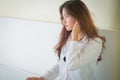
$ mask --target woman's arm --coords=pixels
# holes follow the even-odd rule
[[[55,65],[44,74],[43,77],[45,80],[53,80],[58,77],[59,73],[59,63],[58,63]]]
[[[79,42],[77,41],[71,41],[70,43],[70,47],[69,45],[68,51],[66,57],[66,62],[67,64],[68,70],[74,70],[80,68],[82,66],[83,66],[92,61],[95,60],[97,61],[97,59],[99,55],[101,52],[102,47],[102,43],[100,39],[98,38],[94,39],[96,40],[91,40],[87,43],[83,49],[80,49],[79,44]]]
[[[59,64],[57,64],[55,65],[42,76],[40,77],[29,77],[25,80],[54,80],[56,77],[57,79],[57,77],[59,74]]]
[[[29,77],[25,80],[46,80],[42,77]]]

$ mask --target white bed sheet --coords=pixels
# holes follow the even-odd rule
[[[24,70],[10,66],[2,64],[0,64],[0,80],[25,80],[27,77],[32,76],[39,76],[30,72],[28,72]]]

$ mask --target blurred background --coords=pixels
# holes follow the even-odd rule
[[[54,52],[54,47],[58,40],[59,34],[61,30],[62,26],[60,22],[59,10],[59,6],[67,0],[0,0],[0,80],[9,80],[7,79],[16,80],[25,80],[26,77],[31,76],[38,76],[44,74],[45,71],[51,67],[56,63],[58,58]],[[103,60],[98,64],[97,69],[96,76],[97,80],[120,80],[120,58],[119,60],[120,54],[120,35],[119,37],[120,31],[120,0],[83,0],[88,7],[90,11],[94,21],[99,30],[100,34],[105,36],[107,40],[106,47],[106,49],[103,54]]]

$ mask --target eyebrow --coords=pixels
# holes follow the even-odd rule
[[[69,15],[71,14],[67,13],[61,16]]]

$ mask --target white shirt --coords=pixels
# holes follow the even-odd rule
[[[91,39],[88,41],[87,37],[85,35],[82,40],[80,42],[76,41],[71,41],[66,44],[62,49],[60,59],[58,63],[58,64],[55,65],[51,70],[47,71],[48,72],[44,75],[42,76],[46,79],[44,80],[55,80],[56,77],[59,76],[59,80],[93,80],[95,71],[96,63],[99,56],[101,52],[102,48],[102,43],[101,39],[97,38]]]

